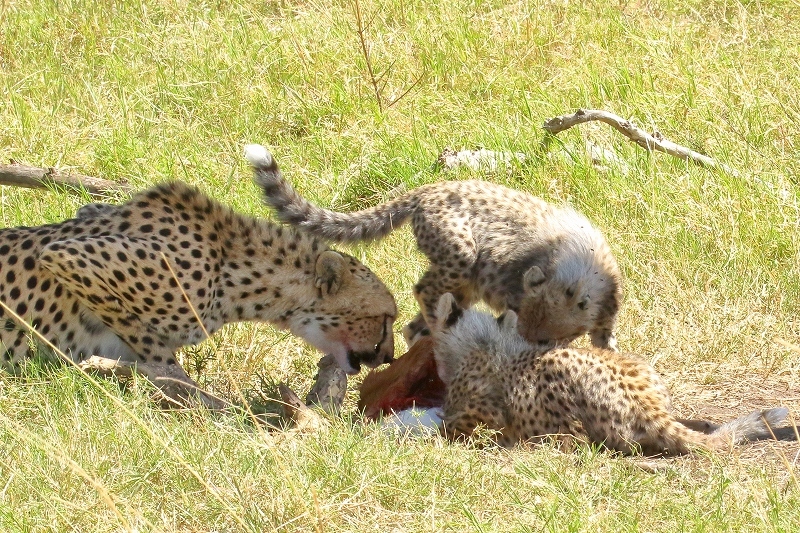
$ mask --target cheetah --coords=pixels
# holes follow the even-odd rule
[[[430,334],[429,326],[436,323],[435,310],[439,296],[448,292],[454,295],[459,305],[466,307],[481,299],[496,311],[514,310],[519,316],[520,333],[531,342],[546,344],[552,341],[567,343],[589,331],[594,346],[616,350],[614,328],[621,298],[619,267],[604,236],[582,215],[569,207],[558,207],[526,193],[483,181],[447,181],[424,185],[382,205],[352,213],[339,213],[317,207],[300,196],[278,171],[254,165],[256,181],[262,189],[267,203],[276,210],[279,219],[325,239],[338,242],[351,242],[381,238],[410,219],[419,249],[427,256],[430,266],[413,289],[421,311],[403,331],[409,346],[419,337]]]
[[[383,283],[359,260],[334,250],[306,232],[239,214],[183,182],[170,182],[138,193],[122,205],[90,204],[78,210],[76,218],[45,226],[0,229],[0,311],[0,355],[3,367],[13,371],[22,362],[50,343],[77,364],[94,356],[133,364],[174,400],[196,398],[215,409],[225,404],[200,390],[176,360],[175,353],[180,347],[197,344],[228,322],[265,321],[291,332],[326,354],[332,354],[345,373],[357,374],[362,364],[373,367],[394,359],[393,323],[397,312],[394,298]],[[258,153],[260,166],[278,168],[268,151]]]
[[[560,347],[544,350],[526,341],[517,331],[517,315],[510,310],[497,319],[488,313],[462,309],[452,295],[444,294],[438,304],[433,338],[437,372],[446,386],[443,431],[448,438],[456,440],[471,436],[479,424],[494,431],[498,445],[509,446],[522,442],[535,443],[548,436],[567,446],[575,441],[597,444],[624,454],[679,455],[698,449],[723,450],[735,444],[770,437],[774,426],[783,422],[789,412],[784,407],[758,411],[719,426],[701,421],[683,421],[673,416],[669,391],[653,367],[641,360],[606,349],[575,349]]]

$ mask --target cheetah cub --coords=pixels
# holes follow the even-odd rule
[[[262,188],[267,203],[275,209],[281,220],[328,240],[350,242],[381,238],[410,219],[419,249],[429,258],[430,266],[413,289],[422,312],[403,330],[409,345],[436,323],[435,305],[442,293],[452,293],[461,307],[468,307],[480,299],[499,312],[509,309],[518,313],[520,332],[529,342],[546,344],[551,341],[566,343],[589,331],[594,346],[616,349],[614,328],[620,302],[620,276],[618,266],[604,237],[586,218],[568,207],[558,207],[525,193],[483,181],[438,182],[415,189],[385,204],[353,213],[339,213],[316,207],[300,196],[280,173],[271,168],[254,165],[256,181]]]
[[[0,230],[0,298],[7,308],[0,308],[0,355],[4,367],[11,369],[36,351],[29,344],[29,326],[77,363],[94,356],[133,364],[175,400],[197,395],[208,405],[221,408],[226,405],[199,390],[176,360],[176,349],[198,343],[227,323],[239,321],[266,321],[297,334],[324,353],[332,354],[347,373],[357,373],[362,363],[372,367],[392,360],[394,351],[392,327],[396,314],[395,300],[382,282],[356,258],[337,252],[307,233],[236,213],[188,185],[176,181],[143,191],[122,205],[91,204],[80,209],[77,218],[50,225]],[[278,168],[268,151],[247,155],[264,168]]]
[[[536,442],[549,435],[567,444],[575,440],[599,444],[626,454],[667,455],[683,454],[699,448],[722,451],[732,445],[770,437],[770,428],[783,422],[789,412],[784,407],[758,411],[719,426],[711,426],[709,435],[689,428],[702,428],[703,422],[677,420],[672,413],[669,391],[653,368],[646,362],[608,350],[557,348],[545,351],[533,346],[517,333],[517,315],[511,310],[497,319],[487,313],[462,309],[452,295],[444,294],[438,303],[434,353],[438,372],[447,389],[444,409],[444,432],[450,439],[469,437],[479,424],[497,432],[500,445],[511,446],[519,442]]]

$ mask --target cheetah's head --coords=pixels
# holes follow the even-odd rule
[[[437,371],[447,390],[443,410],[443,432],[447,438],[458,440],[472,436],[476,427],[483,426],[502,435],[508,424],[505,411],[506,402],[502,376],[507,372],[508,364],[507,359],[531,347],[517,332],[517,316],[512,310],[497,318],[488,313],[470,309],[462,309],[450,293],[441,296],[436,309],[436,323],[433,329],[434,349]]]
[[[312,305],[295,313],[289,323],[289,329],[324,353],[333,355],[342,369],[349,374],[358,374],[362,364],[373,367],[393,361],[394,351],[393,325],[397,312],[395,301],[391,293],[375,274],[355,258],[329,249],[319,255],[315,268],[315,284],[317,296]]]
[[[452,294],[446,293],[439,298],[436,311],[436,322],[433,333],[435,344],[435,357],[440,378],[448,386],[461,374],[465,364],[471,359],[486,357],[489,364],[493,364],[497,357],[504,357],[532,348],[518,332],[518,319],[515,311],[508,311],[496,318],[489,313],[470,308],[465,310],[459,306]]]
[[[554,343],[567,344],[588,331],[598,315],[600,298],[592,298],[591,283],[584,278],[573,279],[567,282],[545,274],[539,266],[533,266],[524,274],[523,281],[524,294],[519,307],[519,331],[528,341],[541,347]]]

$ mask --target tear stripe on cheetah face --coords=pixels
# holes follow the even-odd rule
[[[546,436],[559,436],[566,442],[575,439],[597,444],[624,453],[643,453],[649,455],[671,455],[688,453],[699,448],[720,450],[752,440],[771,438],[770,428],[781,424],[789,413],[784,407],[757,411],[719,426],[710,426],[711,432],[707,434],[692,430],[687,425],[698,426],[694,421],[680,422],[672,414],[669,392],[654,369],[644,361],[608,350],[557,348],[541,350],[527,342],[517,333],[515,312],[509,311],[500,321],[487,313],[461,309],[451,294],[444,294],[438,304],[434,354],[440,376],[447,387],[444,409],[444,427],[447,436],[455,439],[469,437],[480,424],[499,433],[498,442],[506,447],[521,442],[538,442]]]
[[[267,321],[307,339],[314,345],[334,355],[345,372],[356,373],[360,364],[375,366],[392,359],[394,350],[392,328],[396,310],[394,299],[383,283],[357,259],[334,251],[307,234],[266,221],[240,215],[186,184],[174,181],[139,193],[123,205],[84,210],[82,217],[50,225],[0,230],[0,297],[30,325],[77,362],[92,355],[170,367],[170,376],[175,376],[174,367],[193,385],[175,360],[174,352],[182,346],[195,344],[206,337],[177,286],[181,284],[210,334],[226,323],[246,320]],[[11,368],[34,353],[28,347],[26,329],[1,313],[0,354],[4,367]],[[178,282],[171,275],[162,253],[177,274]]]
[[[261,186],[266,202],[275,209],[281,220],[328,240],[350,242],[381,238],[410,219],[419,248],[430,260],[430,267],[415,286],[415,295],[422,313],[403,331],[409,342],[425,333],[425,327],[435,323],[435,308],[439,297],[446,292],[453,293],[461,306],[467,307],[482,299],[498,313],[511,308],[519,314],[520,333],[532,342],[568,342],[588,331],[593,345],[616,350],[614,329],[621,298],[619,269],[605,238],[586,218],[568,207],[558,207],[525,193],[487,182],[475,181],[441,182],[422,186],[384,204],[353,213],[334,212],[313,205],[299,195],[272,163],[260,165],[258,155],[267,150],[257,144],[248,147],[257,185]]]

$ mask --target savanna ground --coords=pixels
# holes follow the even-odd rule
[[[617,2],[462,0],[443,2],[359,0],[319,1],[45,1],[3,0],[0,4],[0,160],[63,168],[143,187],[172,178],[188,181],[246,213],[267,216],[241,155],[244,142],[269,145],[289,178],[313,201],[345,210],[372,205],[403,189],[437,180],[481,177],[577,207],[605,231],[625,273],[625,296],[618,336],[622,348],[648,358],[670,383],[680,414],[724,420],[756,407],[785,405],[800,413],[800,297],[800,243],[796,144],[800,143],[800,45],[797,40],[800,6],[796,1],[664,0]],[[666,460],[655,474],[593,449],[566,455],[546,446],[531,450],[472,449],[435,440],[400,440],[357,422],[352,391],[343,417],[313,436],[292,436],[255,429],[247,420],[201,412],[162,412],[150,402],[146,385],[120,389],[115,382],[95,382],[72,369],[33,365],[20,378],[0,373],[0,531],[77,531],[794,531],[800,521],[797,446],[763,443],[728,454]],[[303,392],[310,387],[318,353],[266,325],[229,325],[211,341],[182,355],[196,378],[222,396],[236,400],[235,383],[255,405],[265,405],[280,380]],[[738,177],[706,170],[662,154],[649,155],[603,125],[587,125],[568,131],[542,149],[542,121],[580,107],[608,109],[740,170]],[[410,288],[425,266],[406,227],[380,243],[351,250],[384,278],[399,300],[401,325],[416,313]],[[70,217],[87,197],[0,187],[0,223],[5,226],[42,224]],[[526,152],[527,162],[498,172],[442,171],[432,164],[445,146]],[[587,139],[614,152],[624,163],[593,167],[583,149]],[[356,5],[364,22],[359,36]]]

